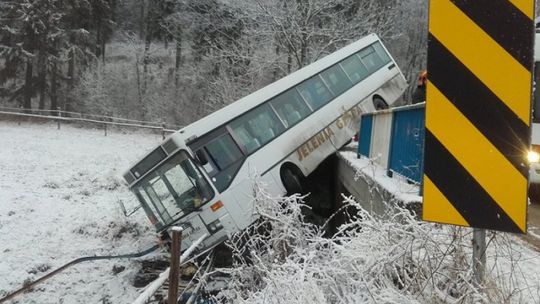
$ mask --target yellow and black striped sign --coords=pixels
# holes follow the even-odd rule
[[[428,221],[512,232],[526,233],[526,216],[528,177],[528,167],[526,157],[530,139],[531,96],[534,32],[534,0],[430,0],[428,54],[428,77],[426,107],[426,122],[423,219]]]

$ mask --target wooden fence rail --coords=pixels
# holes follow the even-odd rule
[[[22,109],[0,107],[0,114],[4,115],[45,119],[57,121],[59,130],[61,121],[68,122],[82,122],[98,124],[104,126],[105,137],[107,134],[107,126],[111,125],[123,127],[128,127],[148,129],[159,131],[161,131],[163,139],[165,138],[166,134],[172,133],[176,131],[175,129],[171,129],[166,127],[181,127],[167,125],[164,123],[133,120],[102,115],[86,114],[81,114],[80,117],[70,117],[61,114],[71,113],[80,114],[75,112],[44,110],[26,110],[29,111],[37,111],[53,113],[58,115],[45,115],[29,113],[24,113]],[[96,117],[94,118],[84,118],[85,116],[90,117]]]
[[[51,110],[29,109],[9,107],[0,106],[0,111],[4,111],[9,112],[27,114],[34,114],[39,115],[39,113],[43,113],[44,116],[59,116],[75,118],[91,118],[102,121],[109,120],[118,122],[137,123],[139,124],[161,126],[164,123],[160,122],[155,122],[139,120],[123,118],[105,115],[94,114],[90,113],[68,111],[64,111],[59,108],[56,110]],[[183,126],[168,124],[166,124],[169,129],[179,129]]]

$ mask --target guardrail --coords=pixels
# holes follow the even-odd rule
[[[58,128],[59,130],[62,122],[81,122],[98,124],[104,126],[105,137],[107,134],[107,126],[131,127],[156,130],[161,132],[164,139],[167,133],[172,133],[181,128],[181,126],[172,125],[161,122],[154,122],[130,119],[116,117],[103,115],[92,114],[88,114],[80,112],[63,111],[59,109],[57,110],[44,110],[28,109],[4,107],[0,107],[0,114],[5,115],[53,120],[58,123]]]
[[[396,173],[406,178],[410,181],[418,184],[422,183],[424,138],[425,129],[424,125],[425,119],[425,102],[413,105],[394,108],[386,110],[362,114],[360,121],[358,152],[358,157],[364,156],[370,158],[387,170],[389,175]]]

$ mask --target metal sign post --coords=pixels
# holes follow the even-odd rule
[[[486,230],[482,229],[474,228],[473,231],[473,241],[472,239],[473,247],[473,260],[472,262],[475,282],[479,287],[484,283],[486,262]]]

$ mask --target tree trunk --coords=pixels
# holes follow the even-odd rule
[[[302,38],[303,40],[301,44],[300,55],[300,62],[298,66],[298,68],[301,68],[305,66],[306,64],[307,56],[307,52],[308,48],[307,41],[303,39],[307,39],[306,35],[304,34],[303,33]]]
[[[145,14],[146,1],[144,0],[140,0],[140,16],[139,21],[140,19],[139,28],[139,34],[141,39],[145,37],[146,24],[145,21],[146,21]]]
[[[101,45],[102,35],[101,22],[98,20],[96,24],[96,34],[95,49],[95,53],[97,58],[100,58],[101,54]]]
[[[106,44],[105,40],[102,35],[101,46],[100,45],[101,49],[101,53],[102,59],[103,64],[105,64],[105,48]]]
[[[42,110],[45,108],[46,92],[46,74],[47,69],[46,64],[46,55],[44,54],[45,50],[43,50],[43,49],[39,51],[38,56],[38,75],[39,93],[40,95],[38,109]]]
[[[57,72],[58,74],[57,67],[57,62],[58,61],[54,60],[52,68],[51,77],[51,86],[50,101],[51,99],[50,108],[52,110],[56,110],[58,106],[58,102],[57,83]]]
[[[292,65],[292,51],[293,50],[289,49],[287,55],[287,73],[289,74],[291,73]]]
[[[146,16],[146,24],[145,41],[145,45],[143,59],[143,85],[142,90],[143,94],[146,93],[147,85],[147,79],[149,59],[149,51],[151,46],[152,38],[153,40],[152,33],[152,21],[151,19],[153,14],[151,14],[151,9],[149,6]],[[152,3],[148,4],[152,6]]]
[[[145,108],[145,106],[143,100],[143,94],[141,86],[141,78],[140,74],[139,65],[140,62],[138,57],[137,57],[135,66],[136,70],[137,89],[139,102],[141,109],[141,119],[144,119],[146,113]]]
[[[176,45],[175,64],[175,87],[177,87],[179,82],[179,79],[180,67],[182,64],[182,39],[180,35],[178,35],[176,39]]]
[[[277,66],[273,68],[272,75],[272,79],[275,80],[278,78],[278,74],[279,70]],[[276,42],[275,53],[275,58],[279,58],[280,52],[280,47],[279,43]],[[281,65],[280,62],[281,61],[278,61],[278,65]]]
[[[148,63],[149,65],[149,52],[151,44],[151,40],[148,36],[150,36],[147,34],[147,38],[145,42],[145,46],[143,58],[143,74],[142,93],[144,94],[146,93],[147,85]]]
[[[24,88],[24,96],[23,107],[26,109],[31,109],[32,107],[33,83],[32,79],[33,73],[33,63],[31,59],[27,59],[26,68],[26,72]]]
[[[76,62],[75,53],[73,49],[74,48],[72,48],[69,53],[68,70],[68,91],[66,101],[64,105],[64,109],[67,111],[71,111],[72,109],[73,95],[72,96],[73,89],[75,85],[75,66]],[[53,101],[52,100],[53,96],[52,96],[51,97],[51,108],[52,110],[56,110],[52,106]],[[54,69],[57,70],[57,62],[55,61]],[[51,95],[52,95],[52,89],[51,87]],[[54,75],[56,78],[56,72]]]
[[[301,68],[305,66],[307,63],[307,54],[309,45],[308,38],[308,34],[304,31],[300,36],[299,46],[300,56],[297,68]],[[305,28],[307,29],[307,25]]]

